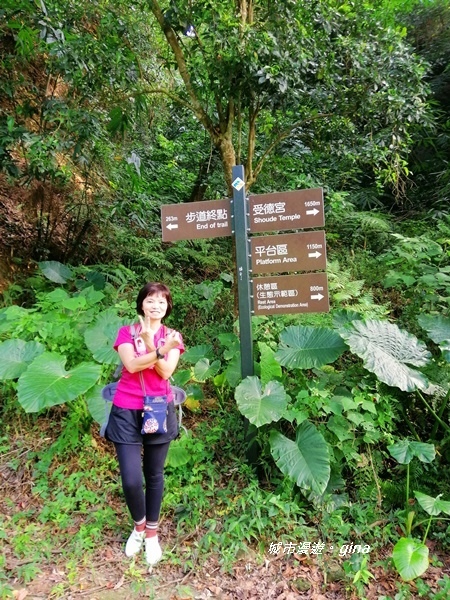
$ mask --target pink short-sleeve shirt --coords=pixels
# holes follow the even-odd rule
[[[120,380],[113,400],[113,404],[121,408],[134,409],[143,409],[143,393],[139,373],[131,373],[123,366]],[[161,377],[154,368],[147,368],[142,371],[144,381],[145,389],[147,395],[168,395],[168,402],[172,401],[173,399],[170,389],[170,383]],[[130,326],[125,326],[120,328],[114,346],[116,352],[121,344],[128,343],[133,344]],[[154,336],[155,344],[157,348],[162,347],[165,341],[165,336],[168,329],[162,324]],[[185,351],[183,340],[178,347],[180,354]],[[141,327],[135,324],[135,329],[138,333]],[[146,350],[138,354],[147,354]]]

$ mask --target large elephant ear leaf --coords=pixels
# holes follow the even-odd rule
[[[257,377],[251,376],[244,379],[235,390],[235,396],[239,410],[251,423],[259,427],[268,423],[277,421],[284,415],[288,401],[288,397],[282,385],[276,381],[269,381],[262,390],[261,380]]]
[[[276,378],[281,378],[282,374],[282,370],[280,364],[276,361],[274,357],[275,353],[269,346],[263,342],[259,342],[258,345],[260,353],[261,375],[261,380],[263,385]]]
[[[450,501],[446,501],[441,499],[441,494],[436,497],[432,497],[428,495],[418,491],[414,491],[414,495],[422,508],[431,516],[438,516],[442,512],[450,516]]]
[[[238,351],[233,358],[229,361],[227,366],[224,372],[225,378],[229,385],[234,388],[238,385],[242,378],[241,371],[241,362],[240,351]]]
[[[170,444],[166,465],[169,467],[175,468],[180,467],[187,464],[192,458],[192,456],[189,445],[190,443],[190,438],[187,436],[183,436]]]
[[[231,360],[236,354],[240,349],[240,345],[239,338],[233,333],[227,333],[218,335],[219,343],[224,347],[223,356],[225,360]]]
[[[428,334],[431,340],[437,344],[438,344],[446,361],[450,363],[450,318],[446,318],[441,316],[429,315],[421,315],[418,320],[420,325]]]
[[[450,340],[450,318],[434,315],[419,315],[418,321],[421,327],[428,332],[430,339],[437,343],[439,343],[445,340]]]
[[[280,345],[278,350],[275,355],[276,360],[282,365],[289,368],[295,368],[308,369],[320,367],[333,362],[348,348],[339,334],[331,329],[321,327],[291,326],[281,332],[280,337]]]
[[[207,358],[213,360],[214,356],[213,347],[207,344],[200,345],[191,347],[182,354],[183,361],[192,364],[196,364],[200,359]]]
[[[427,569],[429,565],[429,549],[423,542],[409,538],[400,538],[393,548],[392,556],[394,564],[401,577],[405,581],[410,581],[422,575]]]
[[[409,464],[414,457],[418,458],[422,462],[428,463],[433,461],[435,458],[436,452],[434,444],[412,441],[405,439],[387,447],[388,451],[395,460],[401,464]]]
[[[202,358],[194,365],[193,373],[195,381],[200,382],[205,382],[207,379],[212,378],[217,374],[219,370],[221,365],[220,361],[216,360],[211,363],[208,358]]]
[[[70,268],[61,263],[57,261],[43,261],[38,263],[38,265],[45,277],[51,281],[56,283],[63,284],[68,280],[72,278],[72,272]]]
[[[85,397],[87,406],[90,413],[93,418],[97,423],[102,424],[104,423],[111,407],[111,402],[107,402],[102,396],[103,385],[95,385],[87,391]]]
[[[278,431],[273,430],[270,435],[271,452],[280,470],[294,481],[301,488],[306,491],[312,491],[319,495],[323,494],[329,481],[331,471],[327,444],[324,438],[311,422],[305,420],[298,428],[295,442],[287,438]]]
[[[113,344],[117,336],[118,329],[124,324],[112,308],[108,310],[100,313],[93,327],[86,330],[84,336],[86,345],[92,353],[95,360],[101,363],[114,364],[119,364],[119,359],[118,354],[113,348]]]
[[[29,364],[40,354],[45,350],[44,346],[38,342],[32,341],[27,342],[20,339],[11,339],[0,344],[0,380],[15,379],[19,378],[23,372],[27,369]]]
[[[400,329],[394,324],[376,320],[370,320],[365,322],[354,321],[348,329],[341,329],[340,334],[347,342],[351,350],[363,360],[365,368],[376,374],[379,380],[387,384],[398,388],[404,391],[412,391],[416,389],[426,390],[429,384],[425,376],[421,373],[409,367],[408,365],[423,366],[427,364],[431,355],[424,343],[420,341],[413,335]]]
[[[26,412],[36,412],[49,407],[73,400],[91,388],[99,378],[101,371],[101,365],[90,363],[83,363],[69,371],[65,370],[66,357],[53,353],[45,352],[37,357],[19,379],[18,384],[18,400]]]

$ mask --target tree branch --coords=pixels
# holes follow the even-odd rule
[[[247,185],[252,185],[261,171],[265,161],[270,154],[279,143],[290,136],[294,130],[311,121],[324,118],[333,116],[333,113],[322,113],[295,123],[293,125],[281,132],[269,146],[264,153],[253,171],[253,175],[251,181],[247,182]]]
[[[249,110],[249,124],[247,152],[246,169],[246,182],[251,181],[249,182],[254,182],[253,173],[253,164],[254,152],[256,140],[256,120],[260,110],[260,104],[258,100],[255,107],[253,109],[253,101],[250,105]]]
[[[192,109],[199,120],[210,134],[214,136],[214,126],[210,118],[204,110],[195,92],[187,66],[183,51],[173,30],[168,22],[165,18],[160,6],[157,0],[150,0],[150,7],[162,30],[173,52],[179,71],[181,77],[184,83],[192,104]]]
[[[194,107],[188,102],[184,100],[177,95],[171,92],[166,89],[160,88],[153,88],[151,89],[143,89],[133,95],[133,97],[150,94],[160,94],[166,96],[175,102],[183,106],[197,115]]]

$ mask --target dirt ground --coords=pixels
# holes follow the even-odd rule
[[[203,531],[193,531],[183,537],[169,518],[161,522],[160,539],[164,551],[163,560],[150,571],[145,564],[143,553],[134,559],[125,558],[124,551],[127,523],[116,534],[113,528],[101,535],[97,553],[69,550],[69,538],[77,534],[86,522],[86,508],[71,516],[70,525],[66,530],[55,522],[40,522],[39,517],[44,501],[33,488],[32,474],[23,459],[33,444],[46,443],[52,433],[49,428],[47,437],[40,441],[33,437],[25,438],[22,430],[16,432],[15,440],[0,436],[3,445],[0,453],[0,599],[12,597],[18,600],[80,600],[132,600],[144,598],[158,600],[363,600],[393,600],[434,599],[434,592],[439,590],[438,581],[450,576],[450,557],[443,554],[429,541],[431,564],[421,579],[429,588],[428,596],[422,593],[417,582],[403,583],[390,564],[391,546],[376,554],[370,550],[367,568],[373,577],[358,591],[342,568],[343,558],[325,548],[322,553],[298,554],[298,547],[290,553],[285,546],[276,554],[268,552],[262,554],[251,548],[244,554],[237,556],[232,566],[224,572],[220,555],[200,550]],[[20,537],[29,524],[39,550],[39,539],[50,541],[38,552],[29,546],[29,537]],[[110,500],[115,514],[124,514],[122,497]],[[8,585],[13,588],[13,595],[4,593]],[[88,509],[95,518],[95,506]],[[441,593],[438,600],[445,600]]]
[[[6,541],[3,551],[9,582],[14,588],[14,597],[19,600],[36,600],[56,598],[98,600],[129,600],[143,598],[151,598],[157,600],[189,600],[193,599],[238,600],[344,600],[365,598],[369,600],[394,599],[399,590],[400,582],[394,571],[386,568],[386,563],[377,567],[377,561],[370,560],[370,572],[374,575],[363,596],[352,589],[338,561],[332,558],[294,555],[259,556],[250,551],[248,555],[239,557],[229,572],[223,572],[219,563],[220,556],[210,556],[205,563],[187,571],[176,565],[176,556],[186,551],[186,547],[194,543],[195,539],[176,539],[168,524],[163,526],[161,534],[168,557],[151,570],[146,567],[143,554],[135,559],[125,558],[123,551],[124,540],[120,538],[107,539],[94,560],[90,559],[86,564],[66,564],[62,558],[62,549],[54,548],[54,554],[41,565],[42,572],[26,585],[18,583],[14,576],[17,567],[26,562],[14,559]],[[430,566],[423,578],[432,590],[438,590],[437,581],[445,575],[450,576],[450,557],[439,556],[442,566]],[[428,598],[433,596],[416,596],[416,586],[413,582],[409,587],[411,595],[401,598]]]

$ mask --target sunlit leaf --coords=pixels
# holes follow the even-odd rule
[[[446,501],[441,499],[440,494],[435,498],[421,492],[414,491],[414,495],[422,508],[431,516],[437,516],[442,512],[450,516],[450,501]]]
[[[410,581],[422,575],[427,569],[429,565],[429,559],[428,561],[429,552],[428,548],[425,544],[409,538],[400,538],[400,540],[395,544],[392,555],[395,566],[400,575],[404,581]]]
[[[66,357],[53,353],[45,352],[37,357],[21,376],[18,382],[18,400],[26,412],[36,412],[49,407],[73,400],[93,386],[99,378],[101,371],[101,366],[93,363],[83,363],[69,371],[65,370]]]

